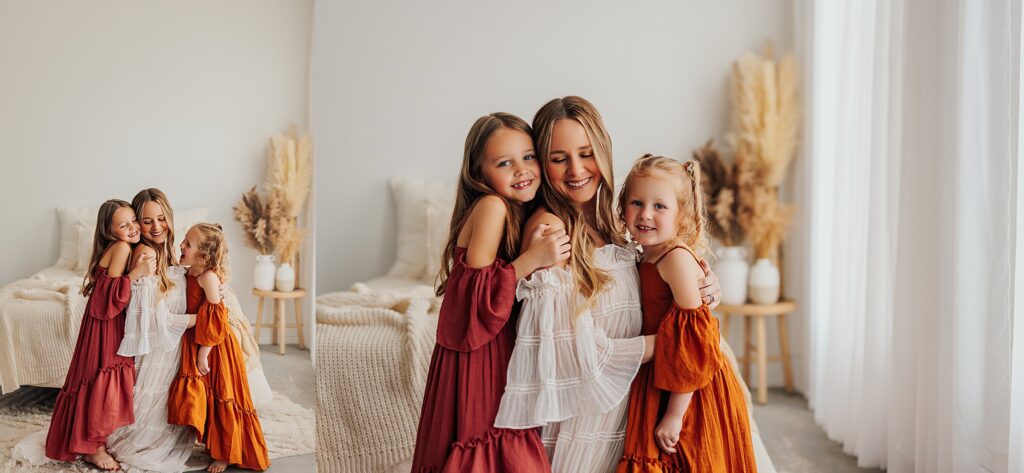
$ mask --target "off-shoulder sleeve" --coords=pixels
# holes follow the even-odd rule
[[[453,266],[438,317],[437,344],[449,349],[464,352],[474,351],[490,342],[502,329],[509,320],[515,300],[515,288],[516,280],[514,267],[500,259],[495,260],[491,265],[483,268],[472,268],[465,266],[463,251]]]
[[[161,297],[158,285],[159,281],[156,276],[143,276],[133,283],[125,324],[125,334],[117,353],[122,356],[136,356],[148,354],[154,350],[164,351],[173,347],[181,338],[188,325],[188,315],[171,313],[168,306],[171,299],[182,300],[184,296],[184,283],[178,283]]]
[[[195,329],[195,340],[197,344],[204,346],[216,346],[222,342],[229,332],[228,315],[228,311],[223,301],[216,304],[212,304],[207,301],[202,303],[198,310]]]
[[[114,318],[125,310],[129,302],[131,290],[131,281],[127,275],[115,278],[109,277],[105,271],[100,271],[96,279],[94,287],[88,303],[87,314],[96,319],[107,320]]]
[[[576,315],[576,308],[583,298],[577,290],[570,272],[558,267],[535,272],[530,279],[519,282],[516,296],[523,301],[517,327],[517,338],[507,373],[507,382],[495,421],[496,427],[521,429],[535,427],[581,415],[602,414],[617,406],[624,399],[639,368],[644,352],[643,336],[621,339],[611,338],[595,325],[592,313],[586,310]]]
[[[718,323],[705,304],[695,309],[684,309],[673,303],[659,326],[654,357],[654,384],[656,388],[677,393],[685,393],[697,391],[709,384],[714,376],[722,368],[723,358],[720,348],[720,339]]]

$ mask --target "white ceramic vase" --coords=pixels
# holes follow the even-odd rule
[[[293,268],[287,263],[283,263],[278,267],[276,275],[276,290],[283,292],[289,292],[295,289],[295,273]]]
[[[275,282],[276,267],[274,263],[275,258],[274,255],[257,255],[257,263],[254,270],[254,285],[256,289],[264,291],[270,291],[274,290]]]
[[[773,304],[779,301],[780,293],[780,276],[778,268],[768,259],[763,258],[757,260],[750,272],[750,286],[749,291],[752,302],[759,304]]]
[[[747,252],[746,248],[739,246],[731,246],[718,249],[718,263],[715,269],[721,288],[722,303],[732,305],[744,304],[747,299],[747,285],[749,265],[746,259]]]

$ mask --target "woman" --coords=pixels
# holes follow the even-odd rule
[[[118,354],[136,357],[136,380],[134,396],[135,423],[117,430],[108,438],[107,449],[118,460],[125,471],[143,471],[178,472],[184,470],[195,441],[195,434],[186,427],[167,424],[168,387],[179,371],[181,357],[180,342],[185,329],[195,324],[195,314],[185,314],[185,269],[177,264],[174,251],[173,211],[165,195],[159,189],[151,188],[140,191],[131,202],[139,221],[142,238],[133,253],[133,259],[152,254],[158,264],[155,273],[141,279],[132,286],[124,338]]]
[[[516,297],[523,301],[517,340],[508,372],[508,380],[495,426],[515,428],[543,427],[542,439],[551,456],[552,471],[613,472],[622,454],[627,410],[626,395],[641,363],[648,361],[653,351],[654,337],[642,338],[638,272],[635,265],[635,250],[627,246],[614,214],[611,142],[597,109],[583,98],[571,96],[550,101],[537,112],[533,124],[535,143],[545,174],[541,192],[541,206],[527,222],[523,232],[530,232],[543,223],[568,232],[573,250],[567,269],[556,267],[540,270],[519,284]],[[712,308],[720,302],[718,282],[712,273],[702,284],[702,297]]]

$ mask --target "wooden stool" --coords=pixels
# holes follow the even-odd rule
[[[792,301],[781,301],[775,304],[755,304],[731,305],[721,304],[713,310],[722,315],[722,325],[721,334],[726,340],[729,332],[730,316],[735,315],[744,317],[744,355],[736,358],[743,365],[743,376],[749,384],[750,376],[750,364],[756,351],[758,384],[757,393],[757,402],[762,405],[767,403],[767,361],[782,361],[785,386],[788,393],[792,393],[793,385],[787,334],[785,316],[795,310],[796,304]],[[767,352],[767,342],[765,324],[765,318],[773,316],[777,317],[777,328],[779,339],[780,355],[768,357]],[[752,322],[756,322],[756,345],[750,343]]]
[[[289,292],[253,290],[253,294],[259,298],[255,331],[255,337],[258,344],[261,335],[264,298],[270,298],[274,304],[274,312],[272,332],[273,344],[279,344],[279,354],[285,355],[285,328],[298,328],[298,348],[305,348],[304,343],[301,303],[301,298],[307,294],[305,289],[297,288]],[[285,320],[286,309],[285,304],[286,299],[294,299],[296,323],[295,325],[288,325]]]

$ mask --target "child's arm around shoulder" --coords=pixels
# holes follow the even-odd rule
[[[501,241],[505,231],[505,223],[508,210],[501,198],[495,195],[488,195],[481,198],[472,209],[467,223],[470,233],[467,248],[466,262],[469,267],[482,268],[490,265],[495,261]]]
[[[131,245],[122,241],[117,241],[108,249],[107,254],[109,257],[107,265],[107,273],[109,277],[114,278],[120,277],[125,273],[131,254]]]
[[[681,248],[669,252],[657,265],[658,271],[661,276],[671,288],[675,303],[682,309],[695,309],[700,307],[703,303],[700,293],[700,280],[706,275],[700,265],[689,252]]]
[[[207,301],[212,304],[217,304],[221,302],[221,282],[218,276],[213,271],[207,270],[198,277],[198,284],[203,288]]]

